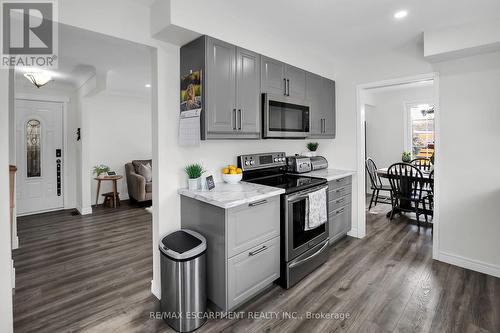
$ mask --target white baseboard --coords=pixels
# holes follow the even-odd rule
[[[151,280],[151,291],[154,296],[159,300],[161,299],[161,291],[159,287],[155,286],[155,284],[154,280]]]
[[[14,261],[12,258],[11,265],[12,265],[11,270],[12,268],[11,283],[12,289],[15,289],[15,274]]]
[[[81,207],[77,206],[76,208],[77,210],[80,214],[81,215],[87,215],[92,214],[92,208],[91,206],[87,207]]]
[[[347,235],[352,237],[359,238],[358,235],[358,229],[356,228],[352,228],[347,234]]]
[[[20,248],[19,247],[19,240],[18,236],[15,236],[12,241],[12,250]]]
[[[500,278],[500,266],[494,265],[480,261],[463,257],[463,256],[456,255],[441,251],[438,256],[437,260],[451,264],[457,266],[468,269]]]

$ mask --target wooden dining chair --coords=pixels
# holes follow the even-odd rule
[[[426,158],[416,158],[412,160],[411,160],[410,164],[417,167],[418,168],[423,171],[429,171],[431,166],[430,159]]]
[[[426,207],[423,192],[425,181],[422,173],[419,168],[413,165],[405,163],[395,163],[388,168],[388,176],[391,186],[394,199],[393,209],[391,212],[390,219],[392,220],[395,210],[406,212],[412,212],[416,214],[418,228],[420,226],[420,215],[425,214],[425,221],[428,222],[428,218],[426,212]]]
[[[368,173],[370,179],[372,194],[370,202],[368,211],[370,211],[373,203],[377,204],[378,203],[387,203],[386,200],[379,200],[379,195],[380,191],[385,191],[389,193],[391,200],[391,206],[393,201],[392,196],[392,188],[389,186],[383,184],[377,172],[377,167],[375,163],[372,158],[367,158],[365,164],[366,169]]]

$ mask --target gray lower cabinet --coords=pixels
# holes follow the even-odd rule
[[[280,238],[278,236],[262,244],[234,256],[228,260],[228,284],[227,288],[228,296],[228,308],[231,309],[244,302],[280,277]]]
[[[329,224],[330,242],[331,244],[343,237],[351,230],[352,224],[352,177],[348,176],[335,180],[329,182]]]
[[[187,197],[181,196],[181,227],[194,230],[205,236],[207,240],[207,295],[209,302],[215,310],[221,310],[226,311],[234,309],[261,291],[274,281],[280,277],[280,195],[274,197],[253,202],[229,209],[225,209]]]
[[[335,81],[333,81],[312,73],[306,73],[306,99],[309,103],[311,107],[310,112],[310,138],[334,138],[335,136],[336,125],[335,116]]]

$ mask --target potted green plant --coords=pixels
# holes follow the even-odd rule
[[[311,158],[312,157],[316,156],[316,152],[318,148],[319,144],[318,142],[308,142],[306,146],[309,152],[308,154]]]
[[[185,171],[188,177],[188,189],[191,190],[197,190],[200,188],[201,184],[201,176],[205,171],[202,165],[198,163],[193,163],[195,164],[190,164],[185,167]]]
[[[93,175],[94,173],[97,177],[98,178],[102,178],[106,176],[107,172],[109,172],[111,168],[103,164],[101,164],[99,165],[94,166],[93,171]]]
[[[412,159],[411,152],[406,151],[402,153],[402,162],[406,163],[410,163]]]

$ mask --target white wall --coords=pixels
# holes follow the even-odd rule
[[[9,96],[9,92],[13,87],[9,82],[9,74],[8,70],[0,69],[0,331],[8,333],[13,331],[12,285],[12,275],[11,267],[12,263],[11,254],[11,239],[10,220],[9,216],[10,212],[9,205],[10,200],[9,195]]]
[[[390,165],[400,161],[402,152],[409,149],[405,146],[408,140],[405,140],[407,118],[405,116],[407,103],[432,103],[434,91],[432,86],[414,87],[388,91],[372,91],[371,102],[373,107],[366,111],[366,146],[367,157],[372,157],[379,168],[391,166]]]
[[[91,167],[101,164],[107,165],[118,174],[125,177],[118,182],[118,191],[122,200],[128,199],[128,195],[124,164],[135,159],[152,159],[152,133],[151,106],[148,99],[103,93],[84,98],[85,108],[89,118],[89,130],[88,137],[90,158],[89,159]],[[96,189],[97,183],[93,176],[91,180],[91,188],[92,201],[94,205],[96,198]],[[110,182],[102,182],[100,193],[112,192],[112,186]],[[103,198],[100,194],[99,203],[103,202]]]
[[[499,240],[500,230],[500,175],[498,171],[500,163],[499,149],[500,145],[500,53],[491,53],[437,64],[435,68],[440,71],[440,102],[441,150],[436,152],[439,171],[440,197],[439,259],[465,267],[477,270],[500,277],[500,244]]]

